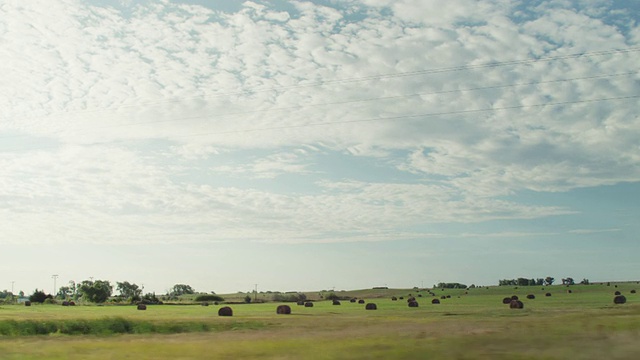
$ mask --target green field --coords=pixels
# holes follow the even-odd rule
[[[393,289],[338,292],[339,296],[363,298],[377,304],[378,311],[365,310],[363,305],[343,300],[338,307],[320,299],[318,292],[307,295],[317,300],[311,309],[291,303],[292,315],[276,315],[277,303],[233,304],[234,317],[217,317],[218,306],[180,305],[152,305],[145,311],[137,311],[135,306],[84,306],[36,305],[29,307],[14,305],[0,305],[0,359],[340,359],[383,359],[406,358],[431,359],[635,359],[640,356],[640,294],[631,294],[632,289],[640,288],[635,282],[610,285],[589,285],[537,287],[496,287],[465,290],[434,290],[437,298],[450,295],[438,305],[431,305],[432,296],[424,290]],[[524,309],[512,309],[502,303],[502,297],[517,295],[524,303]],[[613,305],[614,291],[619,291],[628,298],[625,305]],[[420,307],[408,308],[406,300],[410,293],[418,300]],[[404,300],[392,301],[391,296],[404,296]],[[536,299],[526,300],[526,294],[534,294]]]

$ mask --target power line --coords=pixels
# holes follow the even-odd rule
[[[383,117],[360,119],[323,122],[291,125],[244,129],[215,132],[197,133],[185,135],[178,135],[172,137],[174,138],[184,138],[245,133],[268,131],[335,125],[370,122],[399,120],[417,118],[422,118],[457,115],[488,112],[494,112],[519,109],[562,106],[575,104],[579,104],[636,99],[640,98],[640,95],[603,98],[545,103],[525,105],[518,105],[501,107],[485,108],[463,110],[402,115],[387,117]],[[98,142],[86,145],[91,146],[118,143],[124,143],[131,140],[114,140],[116,141]],[[54,148],[57,146],[48,146],[44,147],[28,148],[24,150],[37,150],[49,148]]]
[[[119,109],[125,108],[174,103],[184,101],[190,99],[203,99],[238,95],[287,90],[301,88],[316,87],[333,84],[350,83],[374,80],[413,76],[417,76],[478,69],[529,64],[539,62],[547,62],[559,60],[573,59],[583,57],[594,57],[607,55],[628,53],[640,51],[640,47],[632,47],[623,49],[613,49],[601,51],[575,53],[571,54],[555,56],[533,58],[518,60],[511,60],[499,62],[491,62],[480,64],[446,67],[405,72],[401,72],[381,74],[362,77],[356,77],[295,84],[295,85],[253,89],[207,95],[183,97],[179,97],[171,100],[166,100],[140,103],[128,105],[122,105],[109,108],[68,112],[60,115],[48,116],[48,118],[108,111],[115,111]]]
[[[534,82],[517,83],[459,89],[407,94],[382,97],[375,97],[342,101],[280,107],[265,109],[244,111],[213,116],[210,114],[160,120],[134,123],[103,126],[74,130],[74,132],[79,133],[90,131],[155,124],[167,123],[184,120],[203,119],[203,118],[216,119],[255,113],[263,113],[275,111],[283,111],[295,109],[301,109],[314,107],[340,105],[377,101],[383,101],[423,96],[438,95],[487,90],[509,88],[513,87],[528,86],[566,82],[598,79],[631,75],[638,74],[638,70],[633,72],[629,72],[599,75]],[[0,137],[0,139],[11,138],[24,138],[29,137],[26,135],[17,135],[13,136],[6,136]],[[62,133],[59,131],[52,134]]]

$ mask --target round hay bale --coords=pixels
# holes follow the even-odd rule
[[[137,306],[137,310],[147,310],[147,306],[144,304],[138,304]]]
[[[535,295],[533,294],[529,294],[525,297],[527,297],[527,299],[535,299]]]
[[[434,299],[436,298],[432,299],[431,303],[434,304],[440,304],[440,303],[439,299]]]
[[[552,296],[552,294],[548,292],[544,294],[546,295],[544,296],[548,297]]]
[[[400,296],[399,299],[402,300],[405,298],[402,296]]]
[[[221,307],[218,311],[218,316],[233,316],[233,311],[231,307],[225,306],[226,307]]]
[[[377,310],[377,307],[375,303],[367,303],[365,307],[366,310]]]
[[[397,301],[398,300],[397,297],[394,296],[390,299],[393,301]]]
[[[407,303],[408,302],[416,301],[415,297],[411,297],[407,299]]]
[[[452,297],[450,296],[452,295],[447,295],[446,297],[447,299]]]
[[[297,301],[296,305],[297,304],[299,306],[304,306],[305,302],[306,301]]]
[[[635,294],[636,292],[636,290],[634,289],[630,291],[631,294]]]
[[[31,301],[25,301],[24,304],[26,306],[31,306]]]
[[[357,300],[354,298],[350,299],[351,304],[352,303],[355,303]]]
[[[69,306],[75,306],[76,305],[74,301],[70,301],[69,304]]]
[[[315,305],[311,302],[305,302],[304,307],[312,307]]]
[[[358,299],[358,304],[365,304],[365,300],[364,299],[360,299],[359,301]]]
[[[567,290],[567,293],[570,294],[572,293],[572,290]]]
[[[621,295],[621,292],[620,291],[616,291],[615,290],[614,295],[618,296],[616,295]]]
[[[617,286],[619,285],[614,285],[615,288],[619,287]]]
[[[341,304],[339,300],[335,300],[335,298],[332,303],[332,305],[341,305]]]
[[[513,309],[522,309],[524,308],[524,304],[519,300],[512,300],[510,303],[510,308]]]
[[[216,305],[219,305],[219,303],[220,302],[216,301],[215,300],[214,305],[218,306]]]
[[[288,305],[279,305],[276,310],[276,313],[279,314],[291,314],[291,307]]]
[[[510,304],[510,303],[512,299],[510,297],[506,297],[502,299],[502,303],[505,304]]]
[[[412,301],[408,303],[408,306],[411,307],[419,307],[419,305],[417,301]]]
[[[63,301],[62,304],[62,306],[69,306],[69,302],[67,301]]]
[[[419,294],[418,297],[422,297],[422,294]]]
[[[625,304],[626,302],[626,297],[622,295],[619,295],[614,297],[614,304]]]
[[[513,295],[512,297],[511,295],[511,300],[519,300],[519,297],[515,295]]]

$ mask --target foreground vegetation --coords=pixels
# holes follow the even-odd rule
[[[374,289],[335,293],[343,298],[358,297],[377,304],[378,310],[366,311],[364,305],[342,300],[339,306],[325,300],[327,293],[306,293],[309,299],[316,300],[311,308],[292,303],[292,315],[275,315],[276,303],[232,304],[233,317],[219,317],[216,312],[223,304],[216,306],[152,305],[145,311],[138,311],[135,306],[78,306],[40,305],[28,307],[16,305],[0,305],[0,359],[99,359],[112,358],[175,359],[206,358],[349,359],[431,358],[474,359],[596,359],[635,359],[640,351],[640,297],[630,292],[640,284],[584,285],[515,288],[511,286],[468,289],[433,289],[434,296],[423,290],[418,292],[414,289]],[[502,297],[516,295],[524,302],[524,309],[512,309],[502,303]],[[619,291],[628,298],[625,305],[613,305],[614,291]],[[410,295],[416,297],[420,307],[408,308],[406,300]],[[442,304],[431,305],[432,298],[438,298]],[[534,294],[536,299],[526,299],[527,294]],[[232,293],[223,297],[233,299]]]

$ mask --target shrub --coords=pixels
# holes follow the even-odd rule
[[[195,301],[198,302],[208,302],[223,301],[225,300],[221,297],[217,295],[213,294],[203,294],[196,296]]]

